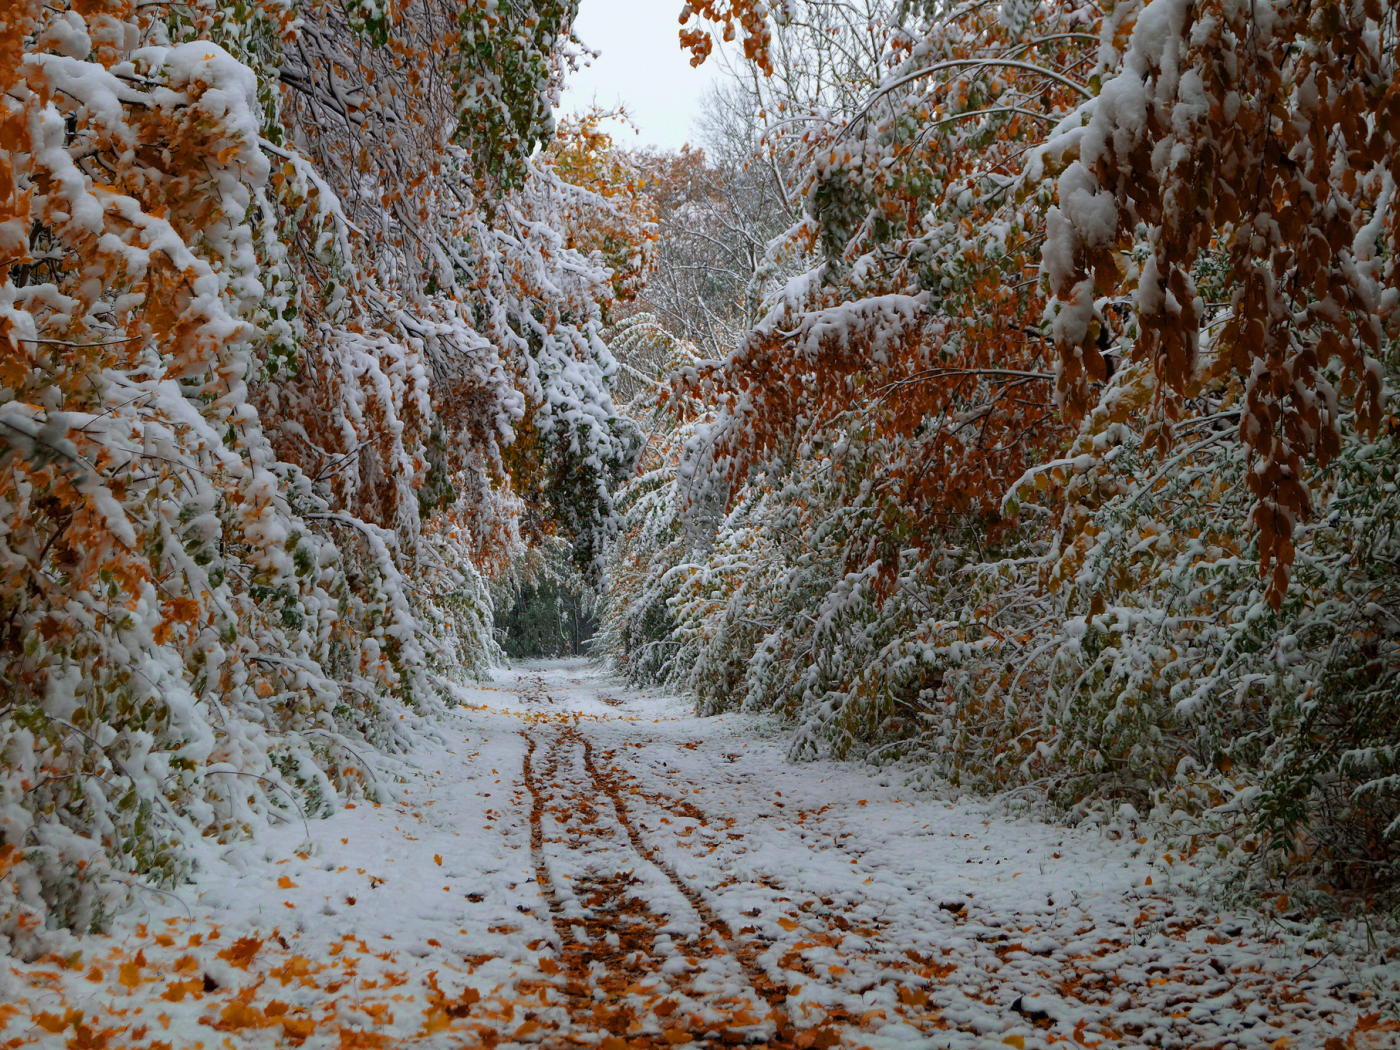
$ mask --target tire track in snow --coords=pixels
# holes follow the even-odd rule
[[[583,737],[585,767],[599,790],[611,800],[618,820],[635,850],[663,872],[699,916],[741,966],[752,988],[777,1014],[780,1033],[786,1032],[792,1025],[786,1009],[787,985],[779,986],[759,963],[756,950],[735,937],[726,922],[717,916],[700,894],[677,873],[672,866],[659,859],[655,850],[647,846],[631,820],[615,778],[601,774],[594,761],[591,741]],[[695,807],[687,802],[681,802],[693,813],[700,813]]]
[[[630,1047],[674,1045],[680,1037],[703,1029],[699,1037],[725,1044],[761,1042],[778,1050],[798,1047],[784,1003],[788,989],[774,981],[757,961],[755,948],[739,942],[701,896],[645,843],[630,816],[614,778],[598,769],[592,742],[574,725],[566,725],[556,733],[545,751],[544,769],[535,770],[539,741],[524,731],[527,749],[523,767],[524,781],[531,795],[530,832],[534,867],[559,944],[559,965],[569,1012],[575,1024],[590,1031],[607,1031]],[[575,897],[589,895],[582,918],[570,916],[546,857],[545,821],[554,797],[596,837],[626,841],[634,855],[633,872],[574,879]],[[667,915],[635,896],[636,868],[645,863],[659,872],[699,919],[704,932],[688,939],[679,954],[687,964],[685,973],[668,972],[668,983],[655,966],[655,956],[666,953],[661,941],[670,923]],[[726,956],[747,981],[755,1001],[768,1005],[768,1017],[757,1017],[732,996],[717,997],[696,986],[692,971],[723,969]],[[586,780],[572,798],[560,774],[561,759],[581,746]],[[687,1023],[681,1023],[683,998],[729,1015],[729,1024],[706,1021],[692,1010]],[[610,801],[618,827],[592,829],[597,820],[595,804],[605,807]],[[589,932],[589,920],[602,930],[598,916],[606,916],[606,933]],[[623,1002],[629,995],[651,1000],[628,1006]],[[582,838],[568,844],[569,851],[583,848]]]

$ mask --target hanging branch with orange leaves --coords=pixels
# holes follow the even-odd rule
[[[1049,212],[1043,269],[1054,297],[1053,331],[1061,364],[1056,397],[1071,416],[1082,416],[1106,367],[1096,344],[1107,321],[1099,304],[1121,298],[1137,331],[1131,356],[1151,363],[1157,384],[1148,433],[1166,451],[1186,400],[1206,382],[1241,388],[1239,435],[1256,461],[1249,478],[1262,572],[1273,571],[1268,599],[1279,608],[1293,558],[1293,531],[1312,509],[1306,478],[1310,465],[1323,469],[1337,453],[1347,416],[1360,434],[1374,437],[1382,417],[1381,353],[1400,330],[1396,305],[1394,183],[1400,164],[1400,82],[1395,71],[1396,13],[1377,2],[1355,5],[1325,2],[1247,9],[1228,4],[1157,1],[1145,7],[1121,4],[1104,23],[1095,96],[1036,153],[1027,181],[1055,174],[1058,205]],[[1195,271],[1206,252],[1218,252],[1220,306],[1206,306]],[[1130,259],[1133,241],[1144,244],[1146,259]]]
[[[1161,807],[1185,837],[1221,827],[1269,844],[1255,855],[1229,852],[1229,871],[1262,880],[1303,870],[1352,887],[1397,884],[1400,622],[1393,389],[1400,385],[1400,276],[1396,269],[1397,14],[1381,4],[1008,3],[989,5],[745,5],[767,28],[746,33],[768,49],[744,89],[764,133],[756,162],[773,165],[805,214],[770,250],[772,264],[811,260],[804,272],[767,288],[767,316],[731,350],[676,370],[671,394],[716,409],[690,429],[668,487],[649,490],[623,550],[636,604],[611,614],[611,644],[634,673],[686,685],[708,710],[769,707],[796,720],[793,752],[915,756],[956,787],[1034,786],[1080,814],[1119,803]],[[793,60],[792,42],[827,29],[834,57]],[[837,67],[855,70],[832,88],[802,78]],[[881,42],[879,63],[855,63],[868,39]],[[736,8],[703,8],[711,24],[735,21]],[[703,60],[713,41],[685,40]]]
[[[413,745],[412,715],[439,709],[446,679],[482,668],[495,654],[486,575],[503,571],[530,540],[514,475],[545,477],[555,520],[570,522],[587,559],[612,527],[611,476],[633,455],[633,435],[612,409],[601,306],[614,297],[606,259],[568,244],[569,213],[579,194],[531,153],[551,137],[572,5],[551,0],[493,8],[431,2],[388,6],[201,0],[173,7],[120,0],[38,4],[24,0],[0,15],[0,669],[11,688],[0,708],[0,841],[22,851],[0,889],[0,933],[16,950],[33,951],[48,924],[85,928],[112,914],[127,871],[167,885],[183,877],[191,843],[329,811],[343,798],[377,792],[379,755]]]

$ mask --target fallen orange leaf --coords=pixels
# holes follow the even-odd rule
[[[424,1034],[430,1035],[450,1028],[453,1020],[443,1008],[434,1008],[426,1012],[427,1017],[424,1023]]]
[[[235,1001],[223,1009],[219,1022],[212,1027],[222,1031],[235,1031],[246,1028],[261,1028],[276,1022],[270,1021],[258,1010],[242,1002]]]
[[[68,1021],[56,1015],[47,1013],[40,1013],[33,1019],[40,1027],[51,1033],[58,1034],[64,1031],[68,1026]]]
[[[236,968],[245,969],[262,946],[263,940],[249,936],[241,938],[228,948],[218,953],[218,957],[227,961]]]
[[[119,983],[129,990],[133,990],[143,982],[140,973],[141,961],[132,961],[119,966]]]
[[[340,1045],[339,1050],[378,1050],[386,1045],[386,1040],[384,1036],[374,1033],[355,1031],[347,1028],[339,1027]]]
[[[301,1018],[283,1017],[280,1022],[287,1037],[297,1042],[303,1041],[315,1032],[316,1024],[311,1018]]]
[[[284,875],[279,878],[278,883],[279,888],[285,889],[296,888],[298,884],[285,875]]]
[[[898,992],[899,1001],[906,1005],[923,1007],[927,1006],[929,999],[927,991],[920,989],[911,989],[907,987],[901,987]]]

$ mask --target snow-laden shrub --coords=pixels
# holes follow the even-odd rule
[[[1307,873],[1335,888],[1356,890],[1394,883],[1400,812],[1396,763],[1400,739],[1400,502],[1395,429],[1371,443],[1350,432],[1339,456],[1311,478],[1318,518],[1295,529],[1295,570],[1280,608],[1272,608],[1251,533],[1238,527],[1248,455],[1220,419],[1230,415],[1228,398],[1202,402],[1200,421],[1182,420],[1183,447],[1162,455],[1103,411],[1091,417],[1069,455],[1034,468],[1008,496],[1022,521],[999,549],[949,546],[932,558],[905,551],[893,583],[880,586],[877,567],[843,572],[869,544],[880,508],[861,500],[861,483],[889,454],[843,438],[836,456],[811,454],[778,479],[756,478],[717,526],[709,550],[676,547],[636,586],[656,620],[643,646],[611,636],[629,674],[688,688],[704,712],[738,709],[776,712],[794,725],[793,758],[829,753],[880,762],[898,759],[957,791],[1034,787],[1063,809],[1086,815],[1127,802],[1154,819],[1190,853],[1207,841],[1231,842],[1227,868],[1255,878]],[[680,483],[649,478],[648,507],[668,508],[666,537],[682,536]],[[1125,399],[1148,377],[1130,368],[1115,379]],[[1097,442],[1111,455],[1081,456]]]
[[[1400,330],[1395,115],[1395,7],[1155,1],[1146,4],[904,5],[891,25],[826,23],[836,54],[870,56],[838,93],[809,90],[800,75],[755,79],[755,108],[774,115],[759,154],[805,211],[768,253],[801,259],[804,271],[766,290],[764,318],[716,359],[676,371],[673,388],[714,411],[684,439],[670,472],[652,476],[644,521],[664,543],[633,545],[632,623],[648,623],[647,662],[616,633],[631,668],[689,687],[706,710],[743,705],[792,719],[795,755],[830,752],[919,763],[955,788],[1017,788],[1087,817],[1124,804],[1214,839],[1234,869],[1260,876],[1324,869],[1333,886],[1394,880],[1397,802],[1394,398]],[[783,59],[802,27],[761,17],[748,29],[756,69]]]
[[[529,40],[485,40],[515,30],[492,18],[470,29],[483,53],[448,77],[421,77],[420,56],[450,44],[458,5],[434,0],[366,21],[352,4],[199,1],[178,5],[17,1],[0,13],[0,677],[0,949],[42,953],[50,930],[100,928],[129,886],[175,884],[189,871],[199,840],[237,838],[265,821],[302,821],[381,789],[383,756],[412,746],[418,717],[443,709],[446,678],[476,672],[496,657],[487,576],[519,557],[525,543],[516,475],[570,498],[580,533],[595,546],[610,533],[613,472],[631,462],[631,435],[611,407],[600,304],[613,294],[600,260],[568,247],[563,218],[613,206],[596,194],[574,193],[531,151],[548,129],[560,71],[550,58],[569,5],[544,4]],[[386,102],[342,87],[376,82]],[[514,441],[528,413],[531,441]]]

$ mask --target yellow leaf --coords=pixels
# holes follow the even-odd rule
[[[692,1041],[693,1037],[690,1033],[677,1029],[668,1029],[662,1034],[665,1041],[673,1045],[678,1045]]]
[[[798,923],[786,918],[780,918],[777,923],[784,929],[788,931],[794,930],[798,928]]]
[[[298,884],[285,875],[282,875],[278,881],[278,887],[284,889],[297,888]]]
[[[426,1012],[428,1016],[424,1024],[424,1034],[433,1034],[451,1027],[452,1019],[443,1008],[436,1008]]]
[[[1023,1037],[1019,1035],[1012,1035],[1006,1037],[1002,1040],[1003,1044],[1014,1047],[1018,1050],[1025,1050],[1025,1041]]]
[[[437,854],[434,854],[434,860],[437,865],[441,866],[443,862],[441,855]]]
[[[130,990],[139,986],[142,982],[139,963],[133,961],[120,965],[119,970],[119,983]]]
[[[167,1001],[176,1002],[182,1001],[186,995],[194,993],[202,993],[196,997],[202,997],[203,987],[203,982],[195,980],[183,982],[172,982],[162,994],[161,998]]]
[[[283,1017],[280,1022],[286,1036],[295,1040],[304,1040],[314,1033],[317,1024],[313,1019],[304,1017],[300,1018]]]
[[[58,1034],[64,1031],[68,1025],[67,1021],[57,1015],[46,1013],[40,1013],[34,1019],[36,1023],[50,1033]]]
[[[539,1023],[534,1021],[527,1021],[518,1028],[512,1037],[517,1040],[532,1033],[540,1027]]]

